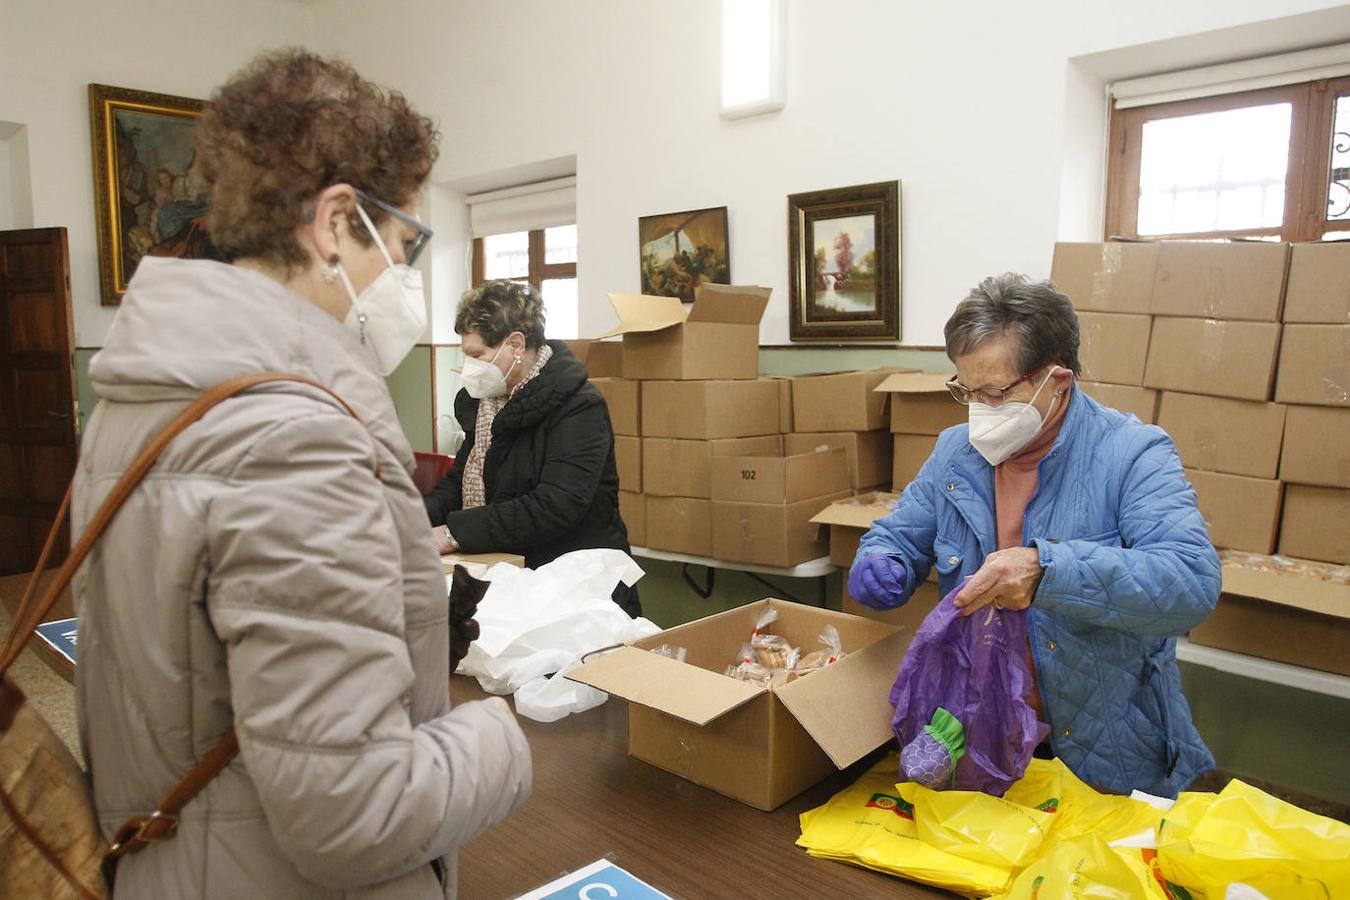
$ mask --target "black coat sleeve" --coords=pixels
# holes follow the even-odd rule
[[[472,447],[473,435],[471,431],[461,446],[450,469],[430,493],[423,496],[424,503],[432,527],[446,524],[446,516],[462,508],[462,483],[464,467]]]
[[[568,410],[551,425],[539,480],[532,491],[515,498],[472,509],[449,512],[444,523],[465,552],[522,551],[529,547],[557,539],[582,522],[592,507],[603,472],[612,452],[613,438],[606,407],[598,395]]]

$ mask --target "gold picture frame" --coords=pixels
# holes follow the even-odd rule
[[[207,192],[196,170],[192,137],[196,120],[207,105],[203,100],[90,83],[89,89],[101,298],[103,305],[118,305],[140,260],[148,255],[188,258],[221,258],[209,237]]]

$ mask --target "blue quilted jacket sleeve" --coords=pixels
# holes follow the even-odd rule
[[[1142,446],[1127,448],[1133,457],[1122,480],[1118,522],[1122,547],[1077,540],[1062,541],[1035,540],[1045,572],[1034,601],[1036,607],[1085,625],[1159,636],[1180,636],[1205,619],[1215,608],[1221,584],[1221,566],[1171,440],[1159,428],[1134,429],[1134,437]]]

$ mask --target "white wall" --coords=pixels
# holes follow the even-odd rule
[[[1077,57],[1331,7],[1316,0],[1237,0],[1179,3],[1169,0],[924,4],[894,0],[789,0],[788,107],[780,114],[732,123],[718,119],[720,4],[715,0],[668,3],[646,0],[439,2],[434,0],[325,0],[333,41],[367,76],[398,86],[424,111],[440,119],[446,137],[435,179],[447,182],[555,156],[577,154],[582,334],[597,334],[613,320],[604,292],[639,288],[635,222],[640,215],[719,205],[729,206],[732,280],[772,285],[776,291],[761,333],[765,344],[787,343],[787,193],[899,178],[903,193],[904,343],[934,346],[951,307],[981,276],[1008,268],[1046,276],[1056,238],[1095,239],[1100,233],[1104,105],[1100,78],[1069,63]],[[450,305],[462,286],[433,279],[434,303]],[[1131,74],[1149,71],[1146,53]],[[1321,31],[1319,43],[1339,38]]]
[[[201,98],[261,49],[303,43],[324,50],[324,36],[317,26],[316,7],[294,0],[119,0],[112,2],[65,0],[0,0],[0,121],[26,124],[32,185],[32,216],[35,227],[68,227],[76,340],[78,346],[100,346],[115,308],[100,306],[93,185],[88,84],[95,83]]]
[[[1260,50],[1264,41],[1323,43],[1350,37],[1341,26],[1298,17],[1332,7],[1323,0],[1166,0],[929,4],[891,0],[789,0],[788,108],[778,114],[729,124],[717,117],[720,2],[636,0],[383,0],[117,0],[0,0],[0,120],[27,125],[34,225],[69,228],[77,343],[100,345],[114,310],[99,305],[87,86],[90,81],[202,98],[259,50],[294,43],[345,53],[366,75],[398,88],[441,123],[446,138],[435,178],[441,185],[554,157],[577,156],[582,334],[597,334],[613,321],[604,292],[638,289],[636,221],[640,215],[719,205],[730,207],[732,277],[776,289],[761,335],[765,344],[787,343],[786,194],[898,177],[903,182],[904,343],[935,345],[952,304],[983,275],[1010,268],[1045,275],[1056,238],[1096,238],[1100,220],[1103,70],[1071,59],[1111,59],[1112,76],[1151,71],[1150,53],[1135,46],[1160,41],[1168,69],[1187,56],[1186,36],[1205,33],[1202,62]],[[430,270],[434,339],[446,340],[451,307],[467,279],[464,222],[453,191],[439,190],[428,199],[440,236]],[[1280,15],[1282,27],[1252,26]]]

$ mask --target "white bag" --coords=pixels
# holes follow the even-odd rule
[[[576,667],[584,653],[657,633],[660,629],[647,619],[631,619],[610,598],[619,582],[632,586],[644,573],[626,553],[611,548],[571,552],[535,570],[521,569],[503,563],[492,568],[485,577],[491,584],[476,613],[481,637],[471,645],[459,671],[476,677],[485,691],[496,694],[517,693],[517,712],[540,721],[551,721],[601,704],[608,696],[602,692],[549,675]]]

